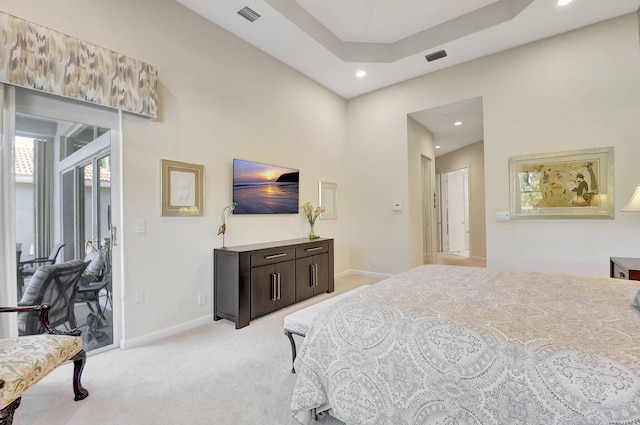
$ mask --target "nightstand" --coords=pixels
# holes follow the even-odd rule
[[[640,281],[640,258],[610,257],[610,277],[615,278],[629,280],[636,280]]]

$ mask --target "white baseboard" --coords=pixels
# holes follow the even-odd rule
[[[366,276],[379,278],[384,279],[385,279],[394,275],[378,273],[359,270],[348,270],[339,273],[335,275],[336,278],[346,276],[352,274]]]
[[[213,313],[199,318],[155,332],[136,338],[128,340],[122,339],[120,341],[120,347],[122,350],[132,348],[142,345],[184,332],[196,327],[213,322]]]
[[[196,327],[213,322],[213,313],[200,318],[167,328],[139,337],[132,339],[121,339],[119,345],[121,349],[129,349],[149,343],[184,332]],[[392,276],[393,275],[365,271],[357,270],[348,270],[336,274],[335,277],[340,277],[352,274],[379,278],[384,279]]]

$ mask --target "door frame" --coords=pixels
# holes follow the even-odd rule
[[[0,85],[0,94],[4,94],[3,119],[0,126],[3,151],[10,153],[1,157],[3,164],[11,164],[10,170],[0,186],[0,196],[8,201],[3,205],[2,224],[4,228],[13,228],[16,219],[15,212],[16,205],[15,194],[15,171],[13,166],[15,158],[13,147],[15,135],[15,114],[20,113],[63,121],[76,122],[111,129],[111,178],[112,266],[112,298],[121,302],[113,302],[113,341],[111,345],[92,350],[91,354],[99,353],[122,345],[124,318],[121,301],[123,266],[122,250],[118,240],[117,229],[122,227],[122,199],[123,193],[121,165],[122,161],[122,111],[97,106],[27,89],[4,85]],[[7,248],[15,245],[15,232],[3,232],[2,243],[4,248],[3,261],[9,263],[7,280],[8,288],[3,288],[0,293],[10,295],[15,300],[17,293],[15,282],[16,270],[15,253]],[[7,335],[17,336],[17,324],[14,317],[9,323],[0,322],[0,329]],[[54,193],[54,198],[61,204],[60,193]]]
[[[433,191],[432,176],[432,167],[433,163],[432,159],[424,155],[421,155],[421,182],[422,204],[422,217],[423,239],[423,264],[435,264],[436,260],[433,240],[434,226],[434,213],[436,210],[436,195]]]

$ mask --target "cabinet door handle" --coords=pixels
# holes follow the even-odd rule
[[[277,293],[276,284],[276,275],[277,274],[273,273],[270,275],[271,281],[271,300],[275,302],[276,300],[276,291]]]
[[[277,299],[280,300],[281,298],[281,274],[279,273],[277,273]]]
[[[320,246],[321,247],[317,247],[309,248],[305,249],[305,252],[311,252],[321,250],[324,248]]]
[[[317,264],[313,263],[311,264],[310,265],[310,286],[313,287],[317,287],[318,283],[317,270]]]

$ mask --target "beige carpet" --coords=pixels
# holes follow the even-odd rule
[[[245,328],[236,330],[231,322],[222,320],[201,326],[183,334],[140,347],[123,351],[118,349],[95,355],[89,355],[82,382],[91,395],[83,401],[74,402],[72,388],[72,364],[63,365],[26,392],[15,416],[14,425],[143,425],[147,424],[230,425],[300,425],[291,416],[289,405],[296,375],[291,373],[291,358],[290,345],[282,330],[283,318],[289,313],[360,285],[375,283],[380,279],[356,275],[336,279],[336,291],[331,294],[323,294],[253,321]],[[322,419],[322,424],[340,424],[329,419]]]

